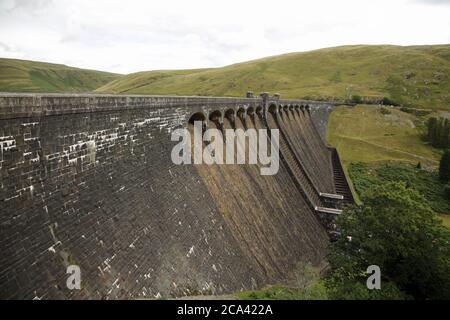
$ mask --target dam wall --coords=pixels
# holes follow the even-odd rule
[[[266,95],[246,98],[36,94],[0,94],[0,299],[123,299],[173,297],[204,294],[219,294],[251,289],[292,280],[300,265],[310,264],[319,269],[323,267],[330,238],[330,218],[340,213],[341,202],[350,195],[338,194],[335,182],[340,170],[336,164],[336,151],[324,144],[312,118],[315,108],[332,108],[332,103],[297,100],[284,100]],[[171,150],[178,141],[171,141],[171,133],[178,128],[189,128],[189,119],[202,115],[206,127],[241,128],[280,128],[280,169],[274,176],[260,176],[260,165],[175,165],[171,160]],[[81,289],[71,290],[67,286],[67,268],[71,265],[79,266],[81,271]]]

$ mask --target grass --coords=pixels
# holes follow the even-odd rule
[[[356,94],[365,97],[380,97],[387,96],[400,103],[417,107],[448,109],[450,105],[450,83],[449,79],[450,69],[450,45],[430,46],[374,46],[361,45],[329,48],[307,52],[285,54],[232,65],[220,68],[170,71],[152,71],[135,73],[124,76],[97,89],[96,92],[115,93],[198,95],[241,96],[250,89],[256,93],[265,91],[278,92],[284,97],[291,98],[329,99],[334,98],[344,99]]]
[[[325,99],[346,99],[356,95],[369,99],[376,99],[387,97],[396,102],[404,105],[422,108],[450,109],[450,45],[417,46],[365,45],[355,45],[329,48],[305,52],[290,53],[231,65],[219,68],[180,70],[145,71],[122,76],[104,72],[74,68],[62,65],[11,59],[0,59],[0,91],[17,92],[78,92],[95,91],[101,93],[196,95],[229,96],[243,96],[246,91],[279,93],[286,98]]]
[[[328,300],[328,293],[323,281],[317,281],[309,287],[304,289],[302,288],[292,288],[281,286],[274,286],[254,291],[249,291],[241,292],[234,295],[239,299],[246,300]]]
[[[443,191],[445,185],[438,180],[437,169],[442,151],[432,147],[422,139],[427,118],[436,113],[405,112],[396,108],[382,107],[370,105],[359,105],[355,107],[339,107],[332,112],[328,123],[327,138],[328,142],[337,148],[339,152],[357,195],[360,196],[373,186],[390,181],[402,181],[422,194],[436,213],[442,214],[444,225],[449,225],[450,202],[446,199]],[[424,169],[415,168],[419,162]]]
[[[99,87],[119,77],[121,75],[110,73],[69,67],[64,65],[12,59],[4,59],[0,58],[0,91],[9,92],[90,92]]]
[[[308,264],[299,263],[290,277],[289,284],[292,286],[280,285],[273,285],[257,290],[239,292],[234,294],[237,299],[250,300],[328,300],[329,294],[324,281],[321,277],[320,267],[314,267]]]
[[[401,111],[395,108],[385,108],[390,114],[384,114],[382,108],[371,105],[359,105],[353,108],[339,107],[332,112],[328,123],[327,138],[328,142],[337,148],[345,164],[353,162],[403,161],[415,164],[419,162],[426,167],[435,168],[438,164],[442,152],[433,148],[427,143],[423,141],[422,136],[426,119],[430,115],[424,116],[419,116]]]

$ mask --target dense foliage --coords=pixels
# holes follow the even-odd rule
[[[417,191],[407,187],[406,183],[388,182],[370,189],[362,195],[363,206],[350,208],[337,220],[342,235],[332,246],[330,261],[333,271],[327,282],[330,297],[340,299],[403,299],[408,297],[418,299],[450,299],[450,231],[443,226],[424,198]],[[369,265],[377,265],[381,268],[382,290],[369,290],[364,286],[368,275],[364,273]]]
[[[432,209],[437,213],[446,213],[450,212],[450,203],[447,199],[445,191],[445,182],[439,180],[438,173],[426,171],[411,165],[399,163],[370,164],[358,162],[356,163],[351,163],[348,168],[351,179],[358,194],[362,196],[367,192],[379,185],[388,182],[403,182],[409,187],[417,191],[422,194]]]

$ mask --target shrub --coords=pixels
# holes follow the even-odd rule
[[[398,106],[400,105],[389,98],[388,97],[384,97],[382,100],[383,105],[389,105]]]
[[[410,165],[402,163],[374,164],[358,163],[350,163],[348,170],[350,176],[352,180],[357,193],[362,196],[376,186],[388,182],[402,182],[406,184],[423,195],[426,199],[428,203],[436,213],[450,212],[450,202],[445,198],[444,189],[446,182],[441,181],[437,172],[431,172],[427,170],[422,170]]]
[[[389,296],[403,298],[410,296],[416,299],[450,299],[450,283],[447,278],[450,273],[450,248],[448,244],[450,240],[450,231],[443,226],[424,198],[416,191],[411,188],[406,188],[405,184],[393,182],[379,185],[366,192],[362,198],[363,206],[347,208],[344,213],[338,217],[337,223],[342,235],[331,246],[330,262],[333,271],[328,283],[333,292],[348,292],[347,287],[363,298],[367,298],[367,292],[363,286],[367,278],[365,271],[370,264],[380,266],[382,283],[389,284]]]
[[[362,97],[359,95],[352,95],[351,100],[351,102],[356,103],[358,104],[362,102]]]

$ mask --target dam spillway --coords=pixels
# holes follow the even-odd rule
[[[333,217],[340,212],[343,204],[354,202],[336,150],[326,145],[320,133],[324,114],[333,108],[334,103],[299,100],[286,100],[268,96],[240,98],[212,97],[26,94],[0,94],[0,299],[105,299],[152,298],[201,294],[219,294],[251,289],[282,282],[292,277],[297,265],[308,263],[319,268],[324,263]],[[259,165],[174,165],[170,157],[175,142],[171,140],[171,132],[178,128],[189,128],[190,119],[198,114],[207,128],[237,128],[279,129],[280,164],[278,173],[272,176],[260,176]],[[66,268],[70,265],[79,265],[82,276],[82,289],[68,290]]]

